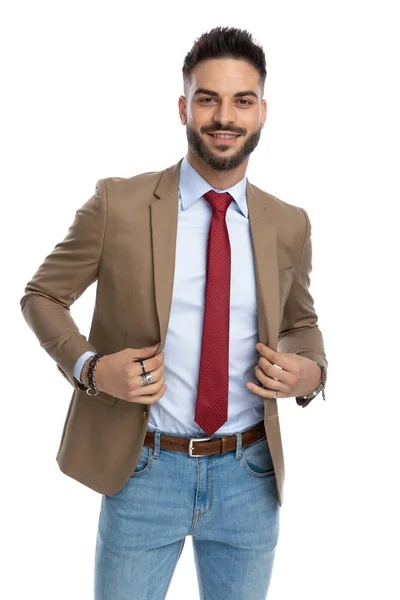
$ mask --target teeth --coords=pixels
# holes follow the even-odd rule
[[[231,139],[237,137],[236,135],[218,134],[214,134],[214,137],[224,139]]]

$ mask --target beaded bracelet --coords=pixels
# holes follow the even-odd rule
[[[86,392],[89,395],[94,396],[98,394],[98,390],[95,383],[95,371],[98,361],[105,355],[96,353],[95,355],[91,357],[88,374],[88,380],[89,386]],[[92,390],[96,393],[91,393]]]
[[[88,372],[90,363],[93,357],[93,355],[90,356],[90,357],[86,359],[83,365],[80,375],[80,379],[83,384],[84,384],[87,388],[89,384],[88,377]]]

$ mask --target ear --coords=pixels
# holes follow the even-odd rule
[[[263,99],[261,105],[261,111],[262,123],[261,127],[263,128],[264,127],[267,115],[267,103],[265,99]]]
[[[178,102],[179,114],[182,124],[185,125],[187,121],[186,104],[186,100],[184,96],[180,96]]]

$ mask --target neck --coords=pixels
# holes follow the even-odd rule
[[[187,153],[187,157],[190,164],[210,185],[211,187],[224,190],[231,187],[243,179],[245,174],[249,158],[248,156],[237,168],[224,172],[215,171],[202,162],[189,148]]]

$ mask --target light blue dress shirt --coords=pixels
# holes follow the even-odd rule
[[[207,245],[212,209],[203,196],[210,189],[220,192],[229,192],[234,198],[227,211],[226,220],[231,246],[231,274],[228,419],[216,433],[227,435],[240,431],[262,420],[264,414],[263,399],[246,388],[247,380],[259,384],[254,370],[260,356],[255,347],[258,342],[256,283],[246,196],[246,175],[240,182],[225,190],[213,189],[190,164],[186,155],[181,164],[179,183],[179,201],[175,269],[171,309],[168,330],[164,347],[164,372],[167,388],[162,398],[151,406],[148,429],[158,429],[172,433],[190,434],[194,437],[207,434],[194,421],[202,340],[206,278]],[[85,352],[78,360],[75,366],[74,375],[78,380],[84,361],[94,352]]]

